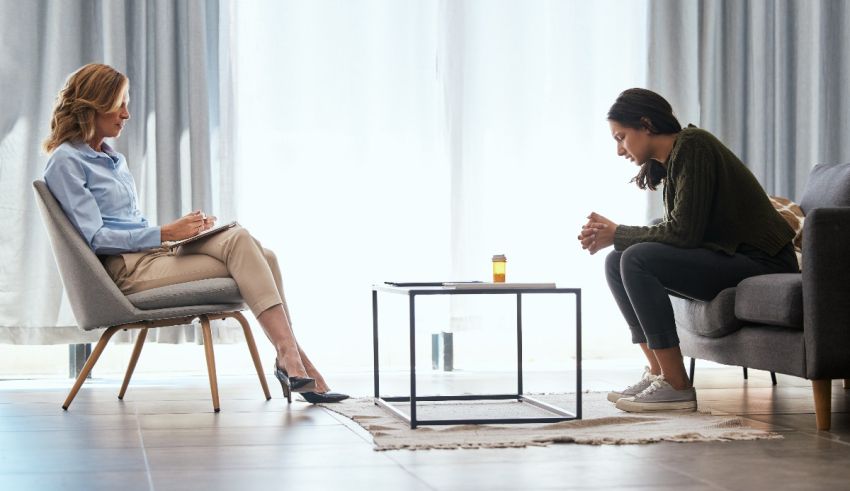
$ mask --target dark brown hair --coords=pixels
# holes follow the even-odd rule
[[[672,106],[660,95],[650,90],[639,88],[632,88],[621,93],[609,110],[607,120],[616,122],[625,127],[637,129],[647,129],[652,134],[675,134],[681,131],[682,127],[677,119],[673,114]],[[640,171],[630,182],[635,182],[640,189],[656,190],[657,186],[666,176],[666,170],[660,163],[654,160],[650,160],[641,164]]]

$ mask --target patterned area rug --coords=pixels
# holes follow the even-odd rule
[[[508,447],[545,446],[555,443],[600,444],[643,444],[664,441],[684,443],[689,442],[748,440],[782,438],[779,434],[749,427],[743,419],[735,416],[714,415],[699,412],[679,413],[631,414],[616,409],[606,398],[605,392],[583,393],[583,419],[547,424],[425,426],[411,431],[408,424],[384,409],[374,404],[371,398],[351,399],[338,404],[323,405],[328,409],[350,418],[372,434],[376,450],[411,449],[501,448]],[[417,405],[418,418],[425,419],[550,416],[531,404],[508,401],[465,402],[421,403]],[[575,406],[575,394],[551,394],[534,396],[541,400],[574,412]],[[398,403],[400,409],[408,414],[409,405]]]

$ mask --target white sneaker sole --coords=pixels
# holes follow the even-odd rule
[[[621,398],[616,403],[615,408],[625,411],[637,413],[646,412],[693,412],[697,410],[697,401],[663,402],[636,402],[631,398]]]
[[[629,394],[621,392],[612,391],[608,393],[607,398],[608,402],[616,403],[619,399],[624,398],[633,398],[637,395],[635,393]]]
[[[632,396],[627,396],[622,393],[614,392],[609,392],[607,396],[608,401],[613,403],[617,403],[620,398],[629,397],[634,397]]]

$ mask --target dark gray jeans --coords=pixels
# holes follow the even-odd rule
[[[634,244],[623,251],[613,251],[606,257],[606,275],[608,284],[623,315],[631,330],[633,343],[647,343],[650,349],[661,349],[675,347],[679,344],[671,302],[668,295],[706,301],[713,299],[720,291],[734,286],[747,277],[765,274],[799,272],[793,247],[790,243],[775,256],[771,256],[755,248],[744,245],[732,256],[702,248],[685,249],[654,242]]]

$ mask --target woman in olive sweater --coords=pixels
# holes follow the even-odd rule
[[[582,246],[592,254],[611,245],[615,248],[606,258],[606,275],[610,289],[631,331],[632,342],[640,346],[650,364],[639,381],[623,390],[611,392],[607,397],[620,409],[633,412],[662,411],[693,411],[697,407],[695,390],[690,385],[683,362],[669,294],[706,301],[750,276],[799,271],[792,244],[794,232],[772,206],[765,191],[740,159],[709,132],[692,127],[682,129],[669,104],[662,96],[645,89],[630,89],[621,93],[607,115],[611,132],[617,144],[617,153],[638,165],[641,170],[633,180],[640,188],[654,190],[663,183],[665,217],[654,226],[633,226],[619,225],[596,213],[592,213],[578,236]]]

